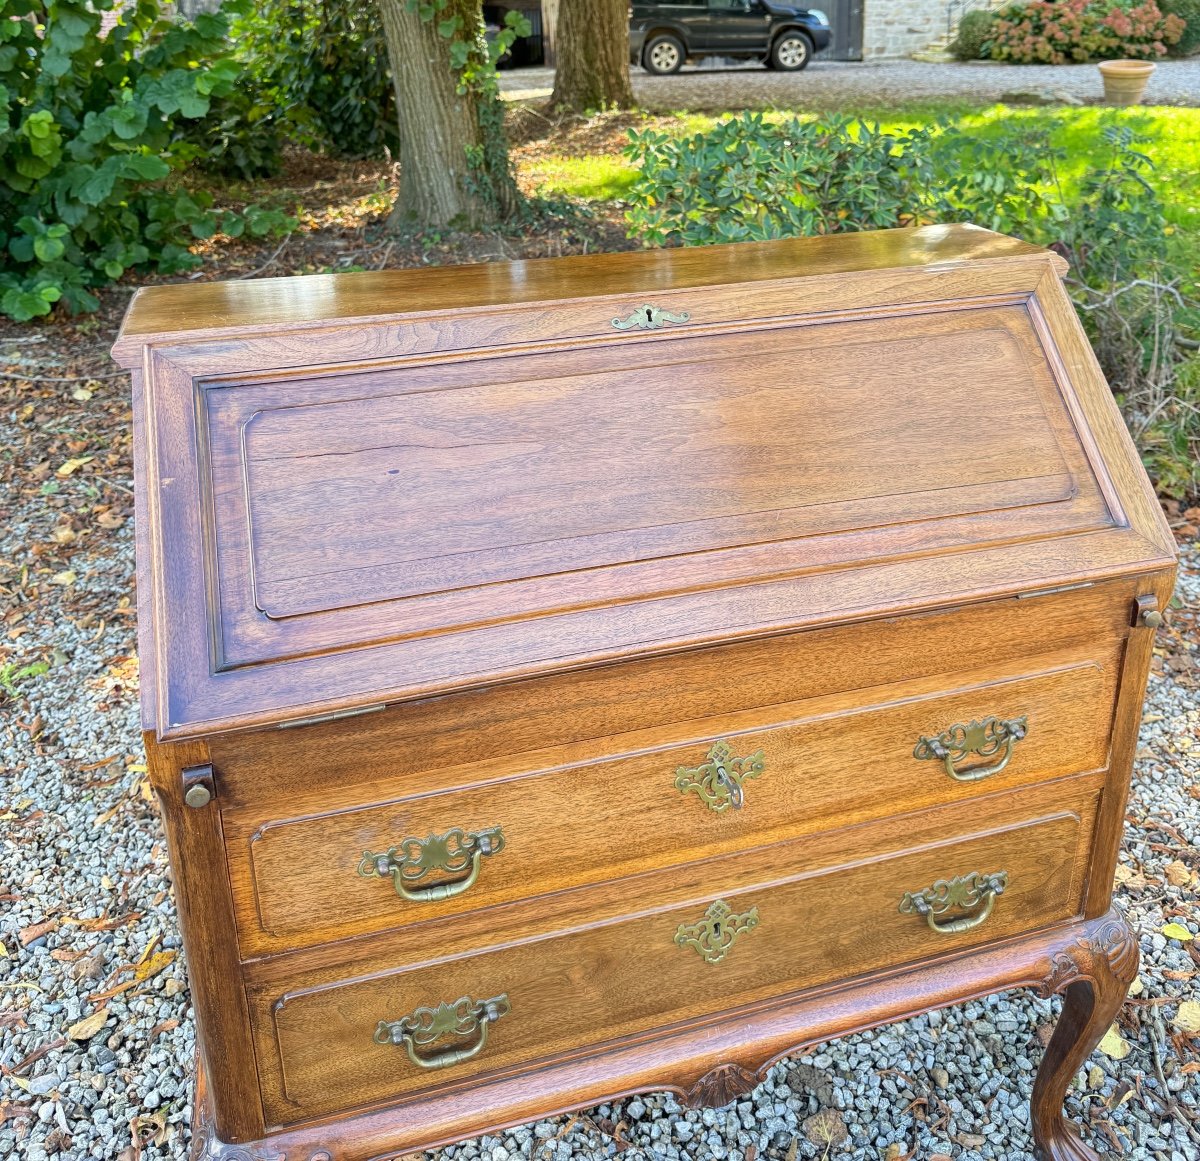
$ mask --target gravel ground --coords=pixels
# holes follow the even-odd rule
[[[126,384],[120,377],[80,384],[22,383],[0,378],[0,681],[16,691],[0,695],[0,903],[0,1158],[183,1159],[188,1149],[194,1032],[162,837],[146,785],[137,725]],[[883,1161],[995,1161],[1028,1155],[1027,1098],[1057,1002],[1011,992],[832,1043],[813,1054],[781,1063],[753,1094],[722,1111],[685,1112],[667,1095],[644,1096],[448,1149],[437,1158],[489,1161],[528,1156],[551,1161],[616,1155],[662,1159],[868,1158]],[[1200,551],[1191,511],[1175,519],[1184,537],[1183,605],[1160,636],[1120,876],[1120,898],[1144,933],[1142,974],[1121,1021],[1128,1056],[1094,1055],[1070,1100],[1070,1113],[1092,1125],[1098,1139],[1137,1161],[1189,1161],[1200,1156],[1200,1040],[1176,1026],[1200,965],[1196,943],[1160,934],[1168,920],[1197,933],[1197,848],[1200,843],[1200,660],[1196,631],[1200,602]],[[0,341],[0,362],[20,366],[32,349]],[[101,367],[93,339],[88,366]]]
[[[1101,103],[1104,90],[1095,64],[1062,66],[1011,65],[989,62],[931,64],[909,60],[869,62],[821,61],[818,57],[809,68],[796,74],[777,73],[757,64],[727,68],[687,67],[671,77],[654,77],[635,67],[632,72],[636,100],[642,108],[660,112],[741,108],[840,109],[857,105],[882,106],[900,98],[904,101],[962,99],[983,104],[992,102]],[[1148,105],[1200,105],[1200,57],[1159,62],[1145,97]],[[546,99],[552,91],[552,69],[520,69],[500,72],[501,89],[509,99]]]

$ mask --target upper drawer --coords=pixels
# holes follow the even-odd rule
[[[667,745],[637,736],[610,740],[611,757],[538,768],[443,793],[406,793],[402,781],[383,788],[386,801],[354,808],[356,800],[307,816],[261,821],[261,811],[226,811],[224,823],[243,951],[255,955],[448,915],[752,847],[794,836],[1104,767],[1121,653],[1118,642],[1029,659],[1016,669],[933,678],[687,723],[686,740]]]

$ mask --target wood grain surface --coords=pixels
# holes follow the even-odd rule
[[[296,816],[305,800],[291,800],[287,815],[263,821],[263,807],[225,813],[224,826],[244,954],[255,955],[420,921],[771,843],[792,836],[908,811],[1105,767],[1120,653],[1110,646],[1033,659],[1008,671],[960,675],[949,694],[929,680],[783,706],[692,724],[697,736],[682,745],[639,747],[633,738],[631,755],[567,763],[436,795],[414,793],[405,780],[382,786],[360,784],[354,797],[326,800],[312,814]],[[399,897],[388,878],[363,878],[356,872],[365,852],[380,852],[458,828],[474,831],[501,826],[505,847],[482,861],[477,882],[461,896],[419,903]],[[941,762],[919,761],[912,754],[919,738],[990,716],[1027,719],[1029,731],[1002,772],[985,780],[961,783],[950,778]],[[682,794],[674,782],[677,768],[700,766],[718,739],[742,758],[762,750],[764,771],[744,785],[744,806],[715,813],[694,793]],[[379,767],[405,742],[402,731],[379,751]],[[433,872],[421,886],[465,877]],[[975,757],[963,766],[986,767],[990,762]]]
[[[255,996],[254,1016],[260,1059],[266,1060],[273,1038],[279,1062],[278,1084],[273,1064],[264,1070],[264,1099],[268,1120],[280,1124],[366,1104],[491,1070],[519,1065],[656,1026],[666,1026],[880,968],[1037,928],[1078,912],[1082,819],[1070,812],[975,838],[907,852],[892,859],[846,865],[763,889],[740,889],[714,873],[709,902],[724,899],[739,916],[757,908],[759,925],[743,935],[720,963],[707,963],[696,951],[673,942],[678,928],[703,919],[707,904],[692,904],[582,931],[401,971],[377,970],[358,981],[311,986],[299,975],[278,998]],[[396,1020],[417,1007],[469,996],[481,1000],[507,993],[513,1012],[493,1027],[486,1050],[467,1063],[433,1073],[411,1065],[403,1048],[373,1043],[377,1021]],[[946,877],[1007,870],[1010,884],[986,923],[964,935],[933,934],[923,918],[898,912],[904,891],[919,891]],[[777,851],[772,871],[787,874],[787,853]]]
[[[199,1161],[369,1161],[651,1088],[674,1087],[686,1103],[721,1104],[747,1091],[779,1055],[847,1031],[1016,984],[1067,997],[1032,1103],[1033,1136],[1048,1161],[1092,1161],[1061,1117],[1065,1088],[1113,1016],[1136,963],[1136,938],[1108,905],[1157,610],[1170,601],[1175,549],[1160,509],[1061,282],[1061,258],[971,226],[949,226],[772,243],[436,270],[147,288],[136,294],[113,353],[133,374],[143,712],[152,779],[165,814],[204,1072],[193,1156]],[[363,855],[452,830],[502,827],[505,842],[462,895],[414,902],[358,870]],[[511,1006],[478,1054],[430,1071],[374,1037],[377,1023],[438,1003],[506,995]],[[1005,769],[970,783],[913,754],[920,738],[991,716],[1028,721]],[[1010,883],[984,924],[948,935],[898,908],[903,894],[957,876],[1005,870]],[[714,812],[675,779],[719,742],[763,762],[739,809]],[[674,938],[719,900],[758,920],[717,963]],[[648,305],[679,320],[654,330],[613,326]],[[213,796],[185,803],[185,787],[200,779]]]

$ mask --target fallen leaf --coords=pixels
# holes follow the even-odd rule
[[[87,1041],[97,1034],[106,1024],[108,1017],[107,1008],[102,1008],[79,1021],[68,1029],[67,1035],[70,1039],[78,1041]]]
[[[1167,880],[1173,886],[1185,886],[1191,883],[1193,878],[1193,873],[1186,863],[1176,860],[1166,866],[1164,873]]]
[[[78,386],[72,391],[71,398],[75,401],[82,402],[86,402],[92,399],[93,395],[92,391],[82,386]]]
[[[10,954],[8,951],[6,946],[3,941],[0,941],[0,958],[10,958]]]
[[[57,543],[65,545],[72,543],[78,538],[78,534],[71,528],[65,525],[61,525],[54,528],[51,533],[53,540]]]
[[[71,475],[81,467],[92,461],[96,457],[92,456],[70,458],[58,467],[56,474],[61,477],[67,477]]]
[[[802,1127],[805,1136],[814,1144],[826,1147],[846,1141],[848,1134],[844,1120],[840,1113],[834,1109],[823,1109],[804,1121]]]
[[[1121,1035],[1115,1024],[1110,1027],[1101,1040],[1098,1047],[1101,1052],[1113,1059],[1120,1060],[1128,1056],[1132,1050],[1130,1045]]]
[[[1190,942],[1194,937],[1189,929],[1178,923],[1173,922],[1167,924],[1161,928],[1161,933],[1168,938],[1182,942]]]
[[[31,925],[20,930],[19,937],[22,946],[27,946],[42,936],[51,932],[57,927],[57,920],[49,920],[42,923]]]
[[[78,578],[74,570],[68,569],[53,575],[50,579],[51,584],[67,587],[75,584]]]
[[[148,959],[138,964],[135,969],[135,979],[139,982],[145,981],[168,967],[176,959],[177,953],[174,949],[167,949],[155,953]]]
[[[1187,1032],[1200,1032],[1200,1002],[1188,1000],[1180,1004],[1178,1011],[1172,1022],[1175,1026]]]
[[[102,528],[106,530],[119,530],[125,523],[125,517],[113,512],[105,512],[99,514],[96,518],[96,523]]]

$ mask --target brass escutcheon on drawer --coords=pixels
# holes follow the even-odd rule
[[[422,1069],[440,1069],[467,1061],[482,1051],[486,1045],[489,1026],[512,1011],[506,993],[491,999],[475,1002],[467,995],[451,1003],[442,1002],[436,1008],[421,1007],[395,1021],[380,1020],[374,1034],[374,1041],[379,1044],[404,1045],[411,1061]],[[473,1037],[472,1041],[467,1047],[448,1047],[426,1054],[421,1051],[446,1036]]]
[[[708,963],[718,963],[724,958],[742,935],[758,926],[760,917],[756,906],[739,916],[724,900],[719,899],[708,907],[703,918],[693,924],[680,924],[673,940],[679,947],[691,947]]]
[[[694,791],[711,811],[720,813],[730,808],[741,809],[745,800],[744,782],[760,775],[765,767],[764,751],[760,749],[747,757],[736,757],[727,741],[717,740],[708,751],[707,760],[698,767],[677,767],[674,784],[683,795]]]
[[[938,880],[931,886],[920,891],[905,893],[898,910],[903,914],[918,914],[924,916],[930,929],[940,934],[958,934],[979,926],[990,916],[996,899],[1008,885],[1008,873],[1004,870],[988,874],[974,872],[948,880]],[[975,913],[950,920],[941,920],[942,915],[954,908],[975,908]]]
[[[955,724],[937,736],[922,736],[914,749],[913,756],[919,760],[942,760],[948,775],[956,780],[966,782],[977,781],[1001,772],[1011,759],[1014,744],[1027,736],[1027,718],[1023,716],[1006,720],[990,716],[980,721]],[[986,760],[1000,754],[999,760],[991,765],[976,766],[963,770],[956,766],[972,754]]]
[[[434,902],[454,897],[468,890],[476,882],[483,857],[498,853],[505,846],[502,828],[498,826],[470,833],[457,826],[443,835],[431,835],[423,840],[408,836],[397,846],[380,853],[364,852],[357,871],[361,877],[391,877],[396,893],[411,902]],[[439,870],[453,875],[467,872],[464,877],[437,884],[419,885],[426,875]]]

